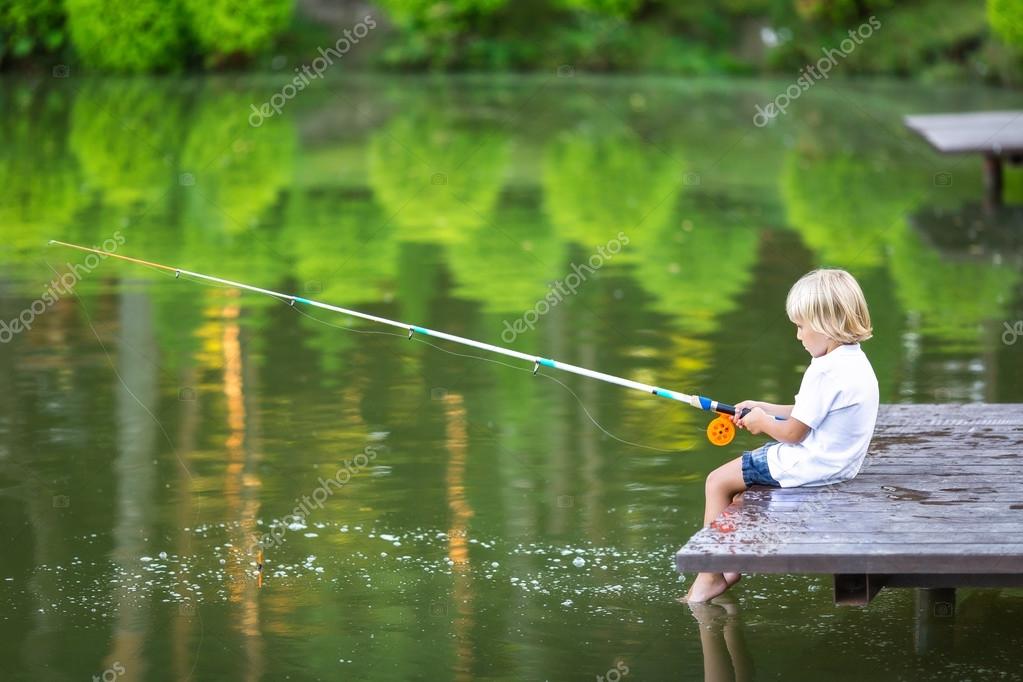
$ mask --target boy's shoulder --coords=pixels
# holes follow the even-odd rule
[[[844,380],[866,379],[873,375],[873,368],[866,355],[858,344],[845,344],[824,355],[814,359],[806,371],[807,376],[816,375],[829,378],[838,378]]]

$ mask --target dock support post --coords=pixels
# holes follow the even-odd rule
[[[887,576],[870,574],[834,574],[834,601],[836,605],[867,606],[886,583]]]
[[[921,588],[916,590],[914,647],[917,654],[924,654],[939,650],[947,650],[951,648],[954,632],[953,627],[956,603],[955,588]]]
[[[984,158],[984,185],[985,195],[984,206],[989,212],[993,212],[1001,206],[1002,202],[1002,188],[1003,184],[1002,167],[1002,161],[999,156],[992,154],[987,154]]]

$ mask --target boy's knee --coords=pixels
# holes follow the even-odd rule
[[[708,474],[705,483],[705,487],[708,491],[720,489],[723,481],[723,476],[720,469],[715,469]]]

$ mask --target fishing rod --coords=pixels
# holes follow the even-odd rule
[[[735,435],[735,426],[728,416],[735,415],[736,410],[733,405],[701,396],[674,391],[558,361],[517,351],[443,332],[401,322],[297,296],[175,267],[126,256],[107,251],[50,239],[49,244],[62,246],[106,257],[110,257],[173,273],[177,279],[183,275],[277,298],[293,306],[298,303],[367,320],[407,331],[409,340],[416,334],[441,339],[522,360],[532,363],[534,376],[543,367],[552,368],[629,388],[684,403],[701,410],[715,412],[719,415],[707,426],[707,437],[713,445],[724,446],[731,442]],[[749,408],[744,408],[738,416],[743,417],[749,412]]]

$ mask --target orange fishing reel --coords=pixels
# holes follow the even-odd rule
[[[717,446],[724,446],[730,444],[734,438],[736,431],[735,426],[731,419],[732,415],[726,412],[721,412],[716,418],[709,423],[706,430],[708,439],[711,443]],[[743,417],[751,410],[744,408],[739,417]],[[734,414],[734,407],[731,413]]]

